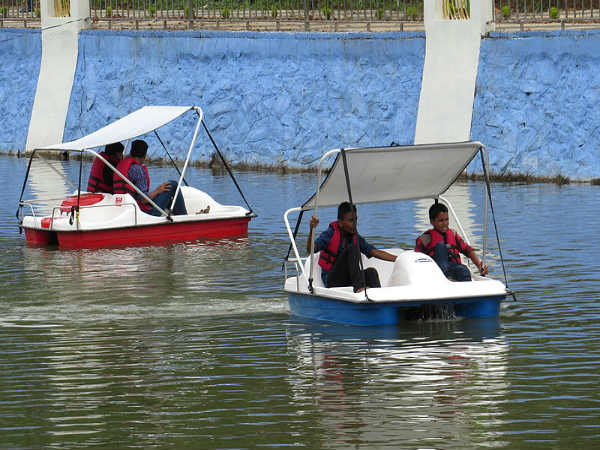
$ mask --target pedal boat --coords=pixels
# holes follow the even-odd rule
[[[291,314],[304,318],[360,326],[391,325],[417,317],[448,317],[481,318],[498,316],[501,302],[512,292],[502,282],[475,273],[469,259],[472,282],[457,282],[447,279],[432,258],[425,254],[415,252],[411,249],[392,248],[384,250],[398,256],[396,262],[389,262],[361,255],[363,268],[373,267],[377,269],[381,284],[381,288],[370,288],[356,294],[351,287],[325,288],[318,263],[319,253],[303,258],[299,254],[296,236],[304,211],[313,210],[316,217],[319,207],[334,207],[347,200],[355,204],[432,199],[446,204],[462,237],[468,242],[468,238],[449,200],[442,196],[455,181],[477,154],[481,154],[486,184],[482,262],[486,257],[488,200],[493,213],[488,175],[488,157],[486,147],[478,141],[446,144],[340,149],[331,150],[323,155],[318,167],[316,192],[302,206],[287,210],[284,215],[284,221],[291,243],[284,262],[285,274],[284,290],[288,295]],[[321,184],[323,162],[333,155],[337,155],[326,178]],[[290,213],[298,213],[298,219],[293,233],[288,218]],[[289,264],[295,268],[296,276],[287,277]]]
[[[91,134],[71,142],[57,144],[32,150],[17,213],[20,228],[25,231],[26,243],[31,246],[57,245],[66,249],[108,247],[170,243],[248,235],[248,222],[255,216],[239,186],[204,122],[202,108],[195,106],[145,106]],[[164,147],[156,130],[185,115],[194,114],[197,118],[192,139],[181,171],[173,161],[178,173],[177,191],[181,191],[188,215],[170,215],[170,209],[163,210],[144,194],[103,157],[93,150],[114,142],[126,142],[153,132]],[[248,207],[221,205],[207,193],[187,185],[184,178],[201,124]],[[38,157],[56,171],[44,155],[53,152],[79,154],[79,184],[74,184],[65,175],[58,173],[75,189],[72,195],[66,198],[44,199],[53,205],[51,215],[38,214],[41,199],[23,200],[32,161]],[[82,181],[87,184],[87,177],[82,176],[82,164],[84,153],[99,158],[115,173],[128,183],[133,189],[161,212],[161,216],[153,216],[142,211],[133,197],[128,194],[90,193],[82,190]]]

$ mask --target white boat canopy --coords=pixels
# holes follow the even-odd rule
[[[82,150],[100,147],[116,142],[126,141],[153,131],[171,122],[191,109],[195,109],[200,115],[200,119],[202,119],[202,111],[199,107],[191,106],[145,106],[110,124],[88,135],[73,141],[65,143],[58,143],[40,148],[37,150]]]
[[[481,148],[485,148],[481,142],[471,142],[388,147],[354,148],[344,150],[346,157],[353,203],[358,204],[426,198],[435,198],[444,193],[463,171]],[[310,210],[316,207],[336,206],[342,201],[348,199],[348,194],[343,160],[340,150],[332,150],[322,158],[321,162],[334,153],[338,153],[330,171],[317,192],[303,204],[302,210]]]

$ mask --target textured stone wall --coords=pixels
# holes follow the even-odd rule
[[[326,150],[343,146],[388,145],[392,142],[413,143],[424,56],[424,35],[409,33],[374,34],[274,33],[118,31],[84,31],[80,37],[79,60],[65,132],[66,141],[78,137],[143,105],[154,104],[200,105],[205,112],[206,121],[220,147],[231,161],[251,164],[301,166],[311,164]],[[182,157],[189,142],[191,129],[189,122],[182,126],[175,126],[160,135],[175,155]],[[209,160],[212,150],[205,138],[198,148],[196,159]],[[152,141],[150,156],[164,156],[160,144]]]
[[[202,106],[215,139],[230,160],[249,164],[303,166],[312,165],[324,150],[338,147],[379,145],[413,142],[424,56],[424,34],[405,33],[375,34],[234,33],[228,32],[85,31],[80,35],[78,64],[65,131],[65,140],[75,139],[146,104],[193,104]],[[491,35],[482,41],[471,136],[489,146],[493,172],[547,176],[562,175],[575,179],[600,178],[600,58],[600,31],[564,31]],[[4,120],[0,133],[0,153],[24,150],[41,58],[41,36],[39,30],[0,29],[0,112]],[[192,133],[192,116],[185,123],[172,126],[162,134],[171,153],[180,158],[187,149]],[[196,160],[207,161],[213,152],[205,137],[197,146]],[[159,143],[150,139],[152,157],[164,156]],[[468,170],[479,172],[481,166],[475,161]]]
[[[2,121],[0,128],[0,152],[15,153],[24,149],[27,135],[33,102],[35,94],[41,59],[41,34],[39,30],[23,29],[0,29],[0,117]]]
[[[506,34],[493,34],[482,42],[471,135],[472,139],[480,140],[489,147],[493,171],[500,173],[512,172],[542,176],[562,175],[575,179],[600,178],[600,32],[595,30]]]

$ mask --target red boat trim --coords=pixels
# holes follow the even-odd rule
[[[131,227],[89,231],[57,231],[58,243],[60,248],[76,249],[81,248],[93,248],[114,247],[132,245],[142,245],[162,243],[170,243],[192,241],[200,239],[217,239],[227,237],[245,236],[248,232],[248,225],[250,217],[235,218],[182,222],[169,222],[160,224]]]

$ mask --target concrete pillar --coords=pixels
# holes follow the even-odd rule
[[[469,17],[458,19],[450,19],[446,13],[449,9],[448,2],[453,2],[455,8],[467,6],[465,0],[424,0],[424,14],[426,37],[426,51],[415,136],[415,144],[457,142],[470,140],[471,124],[478,66],[481,37],[493,29],[493,0],[471,0]],[[466,188],[454,186],[446,195],[453,205],[470,239],[473,235],[474,225],[472,219],[470,194]],[[432,201],[418,201],[417,230],[422,231],[430,226],[426,212]],[[451,228],[456,227],[451,220]]]
[[[42,55],[38,81],[29,127],[26,146],[26,150],[62,142],[64,130],[77,61],[78,49],[78,35],[81,29],[85,28],[89,22],[90,12],[89,0],[40,0],[40,6],[42,33]]]

